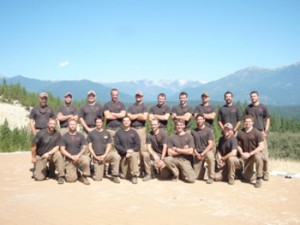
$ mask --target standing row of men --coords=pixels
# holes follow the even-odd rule
[[[65,105],[59,108],[56,117],[60,123],[62,138],[59,145],[45,153],[38,151],[39,142],[45,134],[45,127],[49,134],[53,131],[53,122],[50,118],[55,117],[55,113],[47,104],[47,93],[40,93],[40,105],[33,108],[30,114],[30,126],[35,136],[32,149],[33,155],[32,161],[37,164],[37,156],[44,158],[55,158],[59,146],[62,153],[66,158],[67,181],[73,181],[77,179],[78,170],[74,169],[70,179],[67,171],[71,164],[80,167],[81,174],[80,179],[87,185],[90,172],[85,169],[89,163],[89,158],[87,152],[91,154],[95,169],[94,180],[101,180],[103,176],[103,167],[105,163],[112,163],[113,167],[112,173],[114,182],[118,183],[118,168],[120,164],[123,178],[131,177],[132,183],[137,183],[137,175],[144,174],[144,181],[150,180],[153,176],[153,163],[155,172],[163,178],[170,176],[175,180],[180,178],[188,182],[193,182],[199,178],[204,178],[205,167],[207,162],[208,178],[206,182],[210,184],[215,180],[225,179],[224,175],[229,168],[229,174],[226,178],[229,184],[234,184],[234,170],[244,166],[244,178],[251,181],[253,174],[253,166],[256,165],[256,187],[260,187],[262,178],[268,180],[267,150],[266,143],[261,144],[261,140],[265,140],[270,126],[270,117],[267,108],[259,102],[259,94],[255,91],[250,93],[251,103],[246,109],[244,114],[252,116],[244,118],[245,128],[238,132],[242,119],[242,114],[237,106],[233,105],[233,96],[231,92],[225,92],[224,97],[226,104],[219,109],[218,116],[218,124],[224,134],[219,143],[216,154],[215,138],[212,129],[213,122],[217,115],[216,108],[209,104],[209,96],[207,92],[201,95],[202,103],[194,109],[187,104],[188,94],[184,92],[180,93],[179,98],[180,104],[170,109],[166,104],[166,97],[163,93],[159,94],[157,105],[151,107],[149,113],[146,105],[142,102],[143,92],[137,92],[135,96],[136,102],[128,108],[127,112],[123,103],[118,100],[118,89],[111,89],[111,101],[102,106],[96,102],[96,94],[93,90],[88,92],[88,102],[79,111],[71,105],[72,99],[72,93],[65,93]],[[166,132],[169,116],[175,121],[175,133],[169,137]],[[84,138],[72,136],[73,125],[76,132],[78,117],[83,129]],[[81,145],[77,145],[77,150],[72,153],[65,147],[76,148],[67,140],[82,140]],[[190,131],[191,119],[194,114],[197,124],[197,129]],[[149,117],[151,125],[151,131],[147,137],[145,125]],[[84,162],[84,167],[78,162],[81,156],[87,156]],[[106,119],[106,130],[102,129],[103,115]],[[215,156],[219,172],[215,176]],[[242,157],[244,164],[237,158],[238,154]],[[76,153],[79,157],[75,158],[71,157]],[[140,161],[140,172],[137,162]],[[59,183],[63,183],[62,179],[58,179]],[[253,135],[251,130],[257,130]],[[261,171],[261,161],[264,166]],[[252,125],[247,128],[247,124],[251,124],[252,120]],[[57,169],[59,178],[61,173]],[[35,177],[39,181],[42,177]],[[84,142],[85,136],[88,144]],[[118,155],[113,149],[117,149]],[[100,169],[95,165],[101,165]],[[39,129],[44,131],[38,133]],[[259,138],[254,135],[259,134]],[[263,153],[262,157],[257,157]]]

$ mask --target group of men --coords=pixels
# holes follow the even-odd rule
[[[246,181],[253,182],[255,187],[261,187],[263,180],[269,180],[267,138],[270,125],[270,116],[267,108],[259,100],[259,94],[256,90],[250,93],[251,102],[242,115],[240,108],[233,104],[233,94],[229,91],[224,94],[225,104],[218,110],[209,103],[209,94],[206,92],[201,95],[201,103],[194,109],[188,105],[188,94],[184,92],[179,93],[179,104],[171,108],[166,105],[166,96],[163,92],[158,95],[157,104],[149,108],[143,103],[143,93],[139,90],[135,95],[135,102],[126,110],[125,106],[118,98],[118,89],[111,89],[111,100],[102,106],[96,102],[96,91],[89,91],[87,95],[87,103],[78,110],[72,104],[72,95],[69,91],[64,97],[64,105],[60,107],[56,113],[47,104],[48,96],[46,92],[39,93],[39,105],[32,109],[30,115],[30,126],[34,136],[32,143],[32,162],[35,166],[34,176],[35,180],[44,180],[47,176],[52,177],[56,176],[59,184],[79,180],[86,185],[90,184],[88,177],[92,177],[96,181],[100,181],[107,174],[114,183],[121,183],[119,178],[128,179],[134,184],[138,184],[138,176],[143,177],[143,182],[155,178],[176,180],[180,179],[189,183],[194,183],[196,179],[205,179],[208,185],[216,181],[227,181],[230,186],[234,184],[238,171],[241,171],[242,178]],[[217,145],[213,129],[213,123],[216,118],[223,135]],[[170,117],[174,122],[174,132],[168,137],[167,126]],[[191,130],[191,121],[194,115],[197,125],[195,129]],[[149,118],[151,130],[147,134],[145,124]],[[78,128],[78,120],[82,127],[82,133]],[[58,120],[61,130],[56,129]],[[243,119],[244,129],[240,128]],[[106,120],[106,127],[102,126]]]

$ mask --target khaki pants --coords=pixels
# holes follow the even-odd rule
[[[249,158],[246,160],[244,160],[244,169],[243,176],[245,180],[250,181],[254,179],[254,175],[256,175],[256,178],[262,178],[263,176],[263,169],[264,163],[268,160],[267,155],[267,153],[263,151],[262,151],[253,155]],[[254,169],[254,163],[255,165],[255,172]]]
[[[159,179],[167,179],[171,177],[171,171],[165,166],[161,168],[159,168],[151,154],[149,152],[145,152],[143,153],[143,157],[145,168],[146,174],[152,176],[154,172],[155,173],[156,173]],[[156,153],[160,158],[161,156],[161,154],[157,153]]]
[[[218,171],[215,175],[215,180],[218,181],[224,181],[228,180],[235,179],[235,177],[236,169],[240,169],[242,168],[242,164],[241,160],[239,160],[236,156],[232,156],[226,161],[224,167],[218,170]]]
[[[168,157],[165,158],[164,161],[167,167],[169,168],[173,175],[179,177],[186,182],[190,183],[194,183],[195,181],[195,173],[191,165],[191,162],[185,158],[168,156]]]
[[[58,151],[57,151],[52,155],[48,157],[50,158],[43,158],[40,156],[36,156],[36,161],[35,165],[34,178],[39,181],[43,180],[46,178],[47,174],[47,163],[49,162],[50,173],[54,175],[55,173],[55,169],[56,169],[58,173],[58,177],[62,177],[65,175],[64,171],[65,163],[61,153]]]
[[[123,157],[121,157],[120,165],[121,169],[122,177],[123,178],[127,179],[133,176],[138,176],[139,172],[138,163],[139,156],[139,152],[133,152],[129,158]]]
[[[67,160],[66,163],[66,181],[69,182],[73,182],[77,181],[78,177],[78,169],[80,170],[82,174],[86,176],[90,176],[90,159],[89,157],[85,155],[81,155],[79,159],[78,163],[74,164],[71,160]]]
[[[104,171],[104,167],[106,163],[112,163],[112,175],[116,177],[119,175],[119,169],[121,157],[115,152],[109,152],[105,160],[106,161],[98,161],[94,159],[94,179],[97,180],[101,180],[103,179]]]
[[[214,179],[215,175],[215,155],[213,151],[210,151],[206,153],[205,157],[201,160],[199,161],[195,156],[194,159],[194,170],[196,175],[196,179],[204,179],[205,174],[206,170],[204,163],[207,162],[208,166],[207,165],[208,173],[208,177]]]
[[[266,160],[264,160],[263,165],[263,175],[269,175],[269,167],[268,152],[268,145],[267,138],[264,137],[264,153],[265,151]]]
[[[140,127],[142,128],[134,128],[138,134],[139,138],[140,138],[140,142],[141,146],[139,155],[140,171],[140,175],[142,175],[144,173],[148,174],[147,173],[144,163],[143,157],[143,153],[148,152],[147,150],[146,139],[146,128],[144,127]]]

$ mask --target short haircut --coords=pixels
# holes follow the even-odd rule
[[[252,91],[251,90],[250,95],[255,94],[257,94],[259,97],[259,92],[257,91]]]
[[[230,94],[233,98],[233,93],[229,91],[228,91],[224,93],[224,97],[228,94]]]
[[[95,122],[100,119],[103,123],[103,118],[101,117],[96,117],[94,120]]]
[[[161,93],[157,96],[160,97],[160,96],[166,98],[166,94],[165,93]]]
[[[253,123],[254,121],[254,117],[251,115],[245,115],[244,117],[244,121],[247,119],[251,119]]]
[[[179,96],[187,95],[185,96],[189,97],[188,96],[187,92],[183,92],[185,91],[181,92],[180,92]]]
[[[174,122],[176,126],[178,123],[181,123],[185,124],[185,121],[182,119],[175,119]]]
[[[195,119],[196,119],[197,121],[198,117],[202,117],[204,120],[205,118],[203,113],[199,113],[199,115],[198,113]]]
[[[118,89],[116,88],[112,88],[111,90],[111,94],[113,91],[117,91],[118,93]]]

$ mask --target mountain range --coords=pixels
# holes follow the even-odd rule
[[[60,81],[42,80],[27,78],[23,76],[19,75],[12,77],[3,77],[8,84],[19,83],[29,91],[34,92],[47,91],[51,92],[55,96],[63,96],[66,92],[71,91],[75,99],[80,100],[85,99],[88,91],[94,89],[98,94],[97,98],[101,103],[109,101],[111,88],[118,88],[120,92],[120,99],[126,103],[130,103],[134,101],[134,93],[137,91],[143,91],[144,95],[144,101],[149,102],[156,101],[156,97],[160,92],[164,92],[167,96],[168,101],[178,102],[178,94],[182,91],[186,91],[189,95],[189,101],[200,101],[200,96],[202,92],[209,92],[212,101],[223,102],[223,94],[227,91],[231,91],[234,95],[234,101],[249,102],[249,93],[253,90],[257,90],[260,94],[262,103],[270,105],[300,105],[300,63],[296,63],[291,65],[274,69],[270,69],[257,67],[249,67],[235,72],[215,81],[204,83],[194,80],[163,80],[157,81],[145,80],[129,81],[106,83],[99,83],[87,80],[71,81]]]

